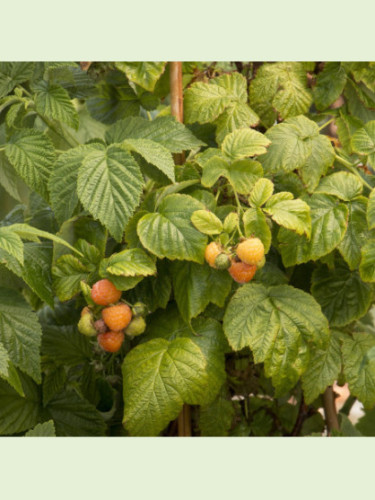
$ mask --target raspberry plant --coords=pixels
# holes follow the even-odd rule
[[[375,64],[366,62],[186,63],[144,62],[88,63],[0,63],[0,435],[114,436],[244,436],[375,435],[375,327],[374,323],[375,239]],[[333,383],[348,384],[351,395],[340,412],[336,413]],[[355,426],[347,416],[356,399],[364,406],[364,415]],[[126,322],[117,316],[121,308],[127,310]],[[112,324],[101,311],[111,308]],[[106,320],[119,330],[111,332]]]

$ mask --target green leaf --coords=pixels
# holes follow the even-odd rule
[[[130,277],[137,276],[148,276],[156,273],[156,268],[154,260],[142,249],[135,248],[133,249],[127,249],[111,255],[106,261],[106,271],[111,274],[117,276],[126,276]]]
[[[375,167],[375,120],[373,120],[368,122],[361,128],[356,131],[353,136],[351,140],[351,146],[353,151],[359,154],[368,156],[368,162],[371,166]]]
[[[282,200],[273,202],[273,197],[271,197],[263,209],[265,213],[271,216],[276,223],[286,228],[294,231],[298,234],[305,234],[309,237],[311,233],[311,226],[310,209],[309,205],[300,199],[292,200]]]
[[[191,216],[194,211],[202,209],[203,205],[192,197],[182,194],[173,194],[164,198],[160,204],[157,212],[145,215],[138,221],[137,232],[143,246],[160,258],[166,257],[172,260],[176,259],[181,260],[191,260],[199,263],[203,263],[205,247],[207,242],[207,237],[195,229],[191,222]]]
[[[32,377],[35,381],[40,382],[41,378],[40,365],[40,359],[41,329],[35,313],[33,312],[20,293],[14,290],[4,288],[0,288],[0,341],[6,349],[13,364],[24,372]]]
[[[204,164],[201,182],[203,186],[212,187],[221,176],[227,178],[237,193],[244,194],[249,194],[255,183],[263,174],[263,170],[259,162],[251,160],[239,160],[230,162],[217,156],[216,155]]]
[[[335,158],[335,153],[330,141],[326,135],[318,135],[313,138],[312,143],[312,148],[311,153],[306,162],[306,164],[299,169],[300,176],[308,191],[313,192],[319,183],[321,176],[326,174],[329,167],[332,166]]]
[[[367,436],[375,436],[375,408],[370,409],[372,410],[366,410],[364,416],[362,416],[356,426],[356,427],[360,432],[362,435]]]
[[[360,119],[355,117],[351,115],[345,114],[340,110],[340,115],[336,118],[335,123],[337,127],[337,132],[338,138],[342,146],[343,150],[349,154],[353,153],[352,152],[351,141],[352,137],[357,130],[363,127],[363,123]]]
[[[46,373],[45,374],[43,380],[43,405],[46,406],[51,399],[57,394],[58,394],[64,390],[67,379],[66,366],[55,366]]]
[[[0,62],[0,97],[4,96],[11,92],[15,86],[24,82],[28,80],[32,77],[34,70],[34,62]]]
[[[351,336],[343,337],[342,346],[343,364],[345,377],[348,383],[351,394],[359,399],[363,404],[365,408],[371,408],[375,403],[375,339],[373,335],[363,332],[359,333],[355,333]]]
[[[316,81],[316,85],[313,91],[314,101],[318,110],[324,110],[340,97],[346,84],[347,77],[345,69],[342,66],[340,62],[326,62],[324,66],[323,71],[318,74]]]
[[[237,130],[236,130],[226,136],[222,144],[222,150],[225,155],[232,160],[240,159],[251,156],[266,154],[267,148],[271,142],[268,138],[259,132],[248,128],[242,128]]]
[[[107,228],[118,242],[122,239],[126,224],[139,202],[142,191],[143,179],[139,167],[130,154],[118,147],[114,146],[106,147],[97,145],[95,151],[86,156],[79,170],[77,191],[80,200],[85,208]]]
[[[45,302],[53,308],[54,300],[52,288],[51,266],[52,262],[52,249],[50,245],[44,243],[40,244],[30,243],[26,243],[24,249],[24,265],[22,277],[25,281],[41,300]]]
[[[247,103],[238,102],[228,106],[225,110],[214,122],[217,126],[216,133],[216,141],[220,145],[226,136],[237,129],[241,129],[250,126],[254,126],[258,124],[259,118],[257,114],[249,107]]]
[[[335,198],[321,194],[317,194],[305,199],[310,208],[311,222],[311,236],[310,241],[305,235],[298,235],[291,231],[281,227],[278,234],[279,246],[284,266],[289,267],[296,264],[307,262],[310,260],[316,260],[329,253],[341,242],[346,232],[348,215],[348,209],[343,203],[338,203]]]
[[[22,384],[25,396],[21,396],[18,392],[5,381],[0,378],[0,435],[9,435],[22,432],[31,428],[37,424],[40,418],[40,396],[37,385],[28,377],[22,375]]]
[[[252,81],[250,85],[250,102],[255,111],[259,114],[263,123],[268,127],[272,125],[277,120],[277,111],[283,119],[293,116],[306,113],[309,109],[312,102],[311,92],[307,87],[307,72],[304,63],[298,62],[280,62],[276,63],[264,63],[257,71],[256,76]]]
[[[228,436],[228,432],[232,424],[235,411],[232,402],[219,395],[211,404],[200,407],[199,422],[199,426],[202,436]]]
[[[11,196],[17,201],[21,201],[21,198],[17,173],[13,167],[9,162],[6,156],[4,151],[0,151],[0,184],[8,193]]]
[[[54,165],[49,181],[49,188],[51,204],[56,218],[60,224],[72,216],[78,203],[77,188],[78,170],[87,154],[95,150],[95,145],[82,145],[62,153],[58,158]]]
[[[59,85],[51,84],[45,81],[40,81],[32,87],[35,92],[35,97],[34,99],[36,111],[43,116],[65,123],[69,126],[77,130],[79,125],[79,118],[76,110],[71,101],[69,94],[64,88]]]
[[[0,377],[7,379],[9,373],[8,369],[9,361],[9,356],[7,351],[4,346],[0,342]]]
[[[169,178],[173,182],[175,182],[174,162],[171,154],[167,148],[149,139],[136,139],[131,138],[124,140],[120,145],[130,151],[134,151],[138,153],[149,163],[155,166]]]
[[[194,226],[201,232],[208,235],[220,234],[223,230],[223,225],[220,219],[213,213],[207,210],[197,210],[191,215],[191,220]]]
[[[344,201],[350,201],[361,195],[363,186],[359,178],[353,174],[346,172],[338,172],[323,178],[320,183],[315,192],[317,193],[321,193],[335,196]]]
[[[250,194],[249,201],[252,207],[261,207],[272,195],[274,189],[274,185],[270,180],[265,178],[260,178],[255,184]]]
[[[367,215],[367,220],[369,228],[370,229],[371,229],[375,228],[375,187],[371,192],[368,200]]]
[[[163,339],[151,340],[132,349],[126,356],[123,364],[124,396],[124,425],[132,435],[154,436],[160,433],[170,421],[177,417],[184,403],[191,404],[199,404],[205,396],[204,390],[206,385],[203,380],[206,366],[206,360],[200,348],[189,338],[179,338],[169,342]]]
[[[361,281],[358,271],[351,272],[345,264],[336,264],[335,269],[327,269],[324,265],[318,268],[313,272],[311,292],[321,306],[324,313],[328,319],[331,326],[344,326],[365,315],[372,301],[373,293],[372,286]]]
[[[5,152],[10,162],[16,171],[28,186],[36,191],[46,199],[48,199],[47,185],[55,155],[53,146],[48,137],[41,132],[33,129],[25,129],[13,135],[5,147]]]
[[[206,123],[211,122],[220,116],[224,111],[234,100],[230,93],[223,87],[210,83],[197,82],[190,86],[186,91],[184,97],[184,112],[186,123],[195,123],[193,122]]]
[[[223,307],[227,296],[230,292],[232,284],[232,280],[228,272],[214,269],[207,265],[202,265],[191,262],[174,262],[172,265],[172,272],[173,286],[175,297],[181,315],[186,322],[197,316],[204,311],[210,302],[215,304],[220,307]]]
[[[328,323],[320,308],[311,295],[287,285],[281,285],[267,288],[260,284],[247,284],[240,288],[232,298],[228,305],[224,318],[224,331],[232,348],[237,351],[245,347],[250,347],[253,353],[255,363],[264,362],[266,376],[271,377],[277,394],[281,394],[294,386],[309,364],[309,351],[312,346],[324,348],[329,338]]]
[[[151,92],[153,91],[157,82],[164,71],[167,62],[116,62],[115,65],[117,69],[124,72],[129,80],[135,83],[145,89]]]
[[[243,218],[244,229],[246,237],[255,237],[259,238],[262,242],[265,249],[265,253],[268,252],[271,245],[272,236],[270,228],[267,222],[266,218],[261,209],[257,208],[250,208],[244,213]]]
[[[9,228],[9,225],[4,227],[0,227],[0,249],[2,249],[9,254],[15,258],[16,258],[19,263],[23,264],[24,255],[23,254],[23,243],[20,237]]]
[[[351,270],[358,268],[361,258],[361,248],[366,242],[369,236],[366,218],[367,200],[365,197],[358,197],[357,199],[347,204],[349,212],[348,223],[347,230],[343,239],[338,246],[339,251]]]
[[[237,213],[235,212],[230,212],[225,218],[223,224],[223,230],[228,233],[230,233],[234,231],[238,226],[239,222],[239,217]]]
[[[179,153],[185,150],[189,150],[198,148],[205,144],[196,138],[191,131],[173,117],[168,116],[166,117],[160,117],[150,121],[140,117],[132,117],[117,121],[116,123],[109,128],[106,134],[106,139],[108,143],[120,143],[128,139],[145,139],[159,144],[173,153]]]
[[[65,436],[69,437],[78,436],[104,436],[106,428],[105,422],[97,409],[90,403],[86,400],[82,398],[74,391],[67,391],[61,393],[53,398],[48,404],[45,410],[53,420],[55,424],[57,436]]]
[[[369,239],[360,250],[361,254],[361,259],[359,269],[360,275],[362,280],[366,282],[375,282],[375,239]]]
[[[304,396],[306,404],[312,403],[318,396],[324,392],[327,387],[333,384],[338,377],[341,370],[341,354],[340,337],[335,330],[332,329],[328,346],[324,349],[317,349],[313,351],[308,367],[302,378],[302,387],[304,392]]]
[[[25,434],[26,437],[55,437],[56,433],[54,424],[53,420],[48,420],[50,421],[45,422],[42,424],[38,424],[32,429]]]
[[[67,254],[58,259],[52,269],[53,280],[53,284],[56,294],[60,301],[65,301],[70,299],[81,291],[80,282],[89,279],[90,269],[75,256]]]

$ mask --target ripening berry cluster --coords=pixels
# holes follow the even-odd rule
[[[252,280],[258,268],[264,267],[265,262],[263,242],[258,238],[247,238],[242,241],[230,252],[216,242],[212,242],[208,244],[205,250],[205,259],[210,266],[217,269],[227,269],[233,279],[239,283],[246,283]]]
[[[122,292],[115,287],[109,280],[103,279],[94,284],[91,291],[91,297],[95,305],[104,306],[97,315],[93,310],[87,306],[83,308],[78,326],[79,331],[86,336],[97,336],[97,340],[100,347],[105,351],[113,353],[120,350],[126,334],[132,337],[142,334],[146,328],[146,323],[144,317],[147,312],[145,304],[138,302],[131,307],[124,302],[120,301]]]

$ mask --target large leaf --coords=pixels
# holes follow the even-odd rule
[[[127,249],[120,252],[112,254],[106,261],[106,271],[112,275],[121,276],[126,276],[130,277],[135,276],[148,276],[156,273],[156,268],[154,260],[142,249],[135,248],[133,249]]]
[[[32,429],[28,431],[25,435],[27,437],[55,437],[56,433],[54,424],[53,420],[48,420],[50,421],[45,422],[42,424],[38,424]]]
[[[15,86],[24,82],[28,80],[32,77],[34,70],[34,62],[0,62],[0,97],[4,96],[11,92]]]
[[[227,135],[222,144],[222,150],[225,155],[232,160],[240,159],[251,156],[260,155],[265,154],[271,141],[264,135],[254,130],[247,128],[241,128]]]
[[[118,242],[122,239],[125,226],[139,202],[143,184],[143,179],[139,167],[130,154],[118,147],[114,146],[106,147],[97,145],[96,150],[86,156],[79,170],[77,188],[79,197],[84,207],[107,228]]]
[[[204,164],[202,176],[202,185],[208,187],[212,187],[221,176],[227,178],[237,192],[241,194],[249,194],[257,180],[263,176],[263,170],[261,164],[256,161],[247,159],[230,162],[217,156],[216,155]]]
[[[364,245],[361,249],[361,259],[359,268],[361,279],[366,282],[371,282],[371,283],[375,282],[375,239],[369,239]]]
[[[82,145],[61,154],[58,158],[53,167],[49,182],[49,186],[51,205],[54,211],[56,219],[61,223],[71,217],[78,203],[77,187],[78,171],[86,155],[95,150],[95,146],[91,145]]]
[[[343,339],[342,347],[343,363],[345,377],[349,385],[350,392],[360,400],[366,408],[372,407],[375,403],[375,336],[362,332],[360,333],[355,333],[351,336],[348,336]]]
[[[232,423],[235,411],[232,402],[219,395],[211,404],[200,407],[199,422],[199,426],[202,436],[227,436]]]
[[[144,215],[139,221],[137,227],[137,232],[142,244],[151,252],[161,258],[166,257],[172,260],[176,259],[183,260],[191,260],[199,263],[203,262],[207,237],[195,229],[191,221],[192,212],[205,208],[201,203],[188,195],[178,194],[172,194],[164,198],[160,204],[157,212]]]
[[[317,349],[313,351],[308,367],[302,378],[302,387],[304,392],[304,396],[306,404],[312,403],[319,395],[325,391],[326,387],[333,384],[338,377],[341,370],[341,356],[340,337],[335,330],[332,329],[328,346],[324,349]]]
[[[205,377],[206,360],[200,348],[190,338],[178,338],[171,341],[160,339],[151,340],[132,349],[126,357],[123,364],[124,396],[124,424],[132,435],[154,436],[160,433],[170,421],[177,417],[184,403],[193,404],[199,404],[205,397],[206,384]]]
[[[145,89],[151,92],[153,91],[158,80],[164,71],[166,64],[165,62],[116,62],[115,65],[119,70],[124,72],[129,80],[135,83]]]
[[[89,277],[91,269],[76,257],[67,253],[58,259],[52,269],[53,280],[53,284],[56,294],[60,301],[65,301],[70,299],[81,291],[80,284],[81,281],[87,281]]]
[[[191,131],[173,117],[161,117],[151,121],[145,119],[140,117],[132,117],[117,121],[106,133],[106,139],[108,143],[120,143],[128,139],[144,139],[155,142],[164,147],[173,153],[179,153],[185,150],[195,149],[205,144],[196,138]]]
[[[0,341],[6,349],[10,359],[15,366],[38,382],[41,380],[40,356],[41,334],[41,328],[36,315],[31,309],[19,292],[10,289],[0,288]]]
[[[79,124],[79,119],[78,114],[70,99],[68,92],[61,86],[49,83],[45,81],[40,81],[32,87],[35,92],[35,107],[38,113],[48,118],[63,122],[75,129],[77,129]]]
[[[260,284],[248,284],[240,288],[232,298],[226,310],[224,318],[224,331],[232,348],[237,351],[247,346],[251,348],[256,363],[264,362],[266,375],[271,377],[278,395],[292,388],[307,368],[309,361],[310,348],[314,346],[324,348],[329,338],[328,323],[320,308],[311,295],[287,285],[281,285],[267,288]]]
[[[355,132],[359,129],[363,127],[363,122],[358,118],[349,114],[345,114],[340,109],[340,115],[336,118],[335,123],[337,127],[337,132],[338,138],[342,147],[344,151],[351,155],[352,152],[351,139]]]
[[[368,162],[371,166],[375,167],[375,119],[365,124],[363,128],[358,129],[354,134],[351,140],[351,146],[353,151],[359,154],[368,156]]]
[[[47,136],[41,132],[33,129],[25,129],[14,134],[6,145],[5,152],[10,162],[26,184],[47,199],[48,198],[47,185],[55,155],[53,146]]]
[[[4,346],[0,343],[0,377],[7,378],[9,373],[8,367],[9,363],[9,356],[7,351]]]
[[[13,166],[9,162],[6,156],[4,151],[0,151],[0,184],[8,193],[11,196],[17,201],[21,201],[21,198],[19,186],[19,178]]]
[[[53,307],[54,303],[52,287],[51,264],[52,262],[52,247],[48,244],[26,243],[24,249],[24,264],[22,276],[25,281],[38,296],[42,300],[52,307]]]
[[[324,265],[318,268],[313,272],[311,290],[313,295],[319,303],[331,326],[344,326],[365,315],[370,306],[373,295],[373,290],[371,285],[362,282],[357,271],[350,271],[348,267],[344,264],[336,264],[334,269],[327,269]]]
[[[325,109],[333,103],[341,94],[346,84],[347,75],[345,70],[342,66],[340,62],[326,62],[324,66],[323,71],[318,74],[313,92],[314,99],[317,109],[321,110]]]
[[[18,262],[22,264],[24,259],[23,250],[23,243],[20,237],[12,231],[9,227],[5,226],[6,227],[0,227],[0,248],[15,258]]]
[[[265,213],[271,216],[276,223],[286,228],[294,231],[298,234],[305,234],[310,237],[311,229],[310,207],[307,203],[299,199],[293,200],[294,199],[284,200],[276,195],[270,198],[263,209]]]
[[[24,396],[22,396],[4,380],[0,379],[0,435],[9,435],[22,432],[35,426],[38,422],[40,418],[41,407],[40,394],[37,385],[28,377],[22,375],[22,383]]]
[[[335,196],[344,201],[350,201],[361,195],[363,186],[362,183],[358,177],[351,173],[345,172],[337,172],[322,179],[319,185],[315,191],[317,193],[322,193]]]
[[[359,197],[348,204],[347,205],[349,213],[347,230],[343,239],[338,246],[339,251],[351,270],[358,268],[361,258],[361,249],[368,239],[369,235],[366,218],[367,200],[365,197]]]
[[[174,262],[172,266],[172,271],[173,285],[175,297],[179,310],[184,320],[188,322],[205,310],[208,304],[211,302],[222,308],[232,287],[232,279],[227,271],[221,271],[214,269],[207,265],[202,266],[193,262]]]
[[[313,138],[311,146],[312,146],[311,153],[306,162],[306,164],[299,169],[300,176],[308,191],[313,192],[319,183],[321,176],[326,174],[329,167],[333,164],[335,157],[335,153],[328,137],[324,135],[318,135]]]
[[[317,259],[331,252],[342,240],[345,234],[347,228],[348,208],[342,203],[338,203],[335,198],[327,195],[317,194],[305,199],[306,203],[310,206],[311,224],[311,235],[310,239],[303,235],[298,235],[291,231],[284,228],[281,228],[278,234],[279,246],[284,265],[287,267]]]

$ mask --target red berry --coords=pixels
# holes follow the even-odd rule
[[[124,340],[124,333],[120,332],[108,331],[109,332],[99,334],[97,338],[100,346],[103,350],[109,352],[113,353],[119,351],[121,347]]]
[[[96,304],[104,306],[115,303],[120,299],[122,292],[115,287],[108,279],[104,279],[95,283],[92,288],[91,293],[91,298]]]
[[[249,265],[243,262],[232,261],[231,267],[228,270],[228,271],[234,280],[239,283],[246,283],[250,281],[254,276],[257,269],[256,265]]]
[[[102,310],[102,317],[105,323],[109,328],[111,330],[115,331],[119,331],[127,327],[130,322],[132,318],[132,312],[130,307],[126,304],[119,304],[117,305],[111,306]]]

